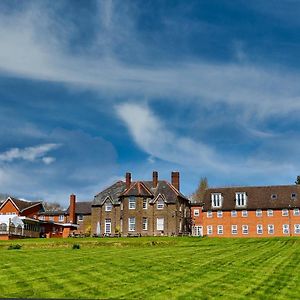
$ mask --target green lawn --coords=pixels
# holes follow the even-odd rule
[[[153,238],[59,239],[34,239],[14,241],[0,241],[0,297],[57,298],[68,298],[101,299],[105,298],[148,299],[211,299],[215,298],[232,299],[300,299],[300,239],[294,238],[246,239],[224,239],[186,238]],[[17,243],[23,245],[21,250],[7,250],[8,246]],[[80,244],[80,249],[76,250],[71,249],[74,243]]]

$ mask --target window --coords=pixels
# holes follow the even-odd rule
[[[136,207],[136,201],[135,197],[131,196],[130,198],[129,196],[129,209],[135,209]]]
[[[223,216],[223,212],[221,211],[217,211],[217,216],[218,218],[222,218]]]
[[[54,217],[53,216],[49,216],[49,221],[54,221]]]
[[[288,210],[289,209],[282,209],[282,216],[288,216],[289,215]]]
[[[248,234],[248,225],[242,225],[242,233],[244,234]]]
[[[147,209],[148,205],[148,200],[149,199],[145,198],[143,200],[143,209]]]
[[[79,214],[81,215],[78,215],[78,221],[83,221],[83,215]]]
[[[218,235],[222,235],[223,233],[223,225],[218,225],[217,228],[217,233]]]
[[[112,204],[109,200],[109,202],[105,203],[105,210],[106,212],[110,212],[112,209]]]
[[[256,217],[262,217],[262,210],[261,209],[257,209],[256,212]]]
[[[237,225],[232,225],[231,228],[231,232],[233,235],[237,234]]]
[[[164,218],[157,218],[157,230],[159,231],[163,231],[164,229]]]
[[[277,198],[277,194],[272,194],[271,197],[272,200],[276,200]]]
[[[267,215],[268,217],[272,217],[273,215],[273,210],[272,209],[268,209],[267,211]]]
[[[131,217],[129,218],[128,219],[128,231],[135,231],[135,217]]]
[[[222,197],[221,193],[212,193],[211,196],[212,206],[213,208],[217,208],[222,206]]]
[[[157,209],[163,209],[164,207],[164,203],[163,199],[158,199],[157,204]]]
[[[0,231],[7,231],[7,224],[5,223],[1,223],[0,226]]]
[[[274,234],[274,225],[273,224],[269,224],[268,227],[268,234]]]
[[[209,225],[207,227],[207,235],[212,235],[213,233],[213,226]]]
[[[194,216],[197,217],[199,216],[199,209],[194,209]]]
[[[121,212],[123,209],[123,202],[121,202],[120,207]]]
[[[242,217],[248,217],[248,211],[246,210],[242,210]]]
[[[231,213],[231,217],[237,217],[237,211],[236,210],[232,210]]]
[[[212,211],[207,211],[207,218],[212,218],[213,216],[213,215]]]
[[[263,226],[260,224],[258,224],[257,227],[257,234],[263,234]]]
[[[236,195],[236,206],[238,207],[242,207],[246,206],[247,202],[247,196],[245,192],[237,192]]]
[[[111,234],[111,219],[105,219],[105,233],[107,234]]]
[[[284,234],[289,234],[289,224],[284,224],[282,225],[283,233]]]
[[[144,217],[143,216],[142,223],[142,228],[143,230],[147,230],[148,228],[148,218]]]
[[[297,198],[297,194],[295,193],[291,193],[291,198],[292,200],[296,200]]]
[[[39,216],[39,220],[45,220],[45,216],[41,215],[43,216]]]
[[[62,222],[64,221],[64,215],[59,215],[59,221]]]
[[[294,216],[299,216],[300,215],[300,211],[299,208],[295,208],[293,211]]]
[[[295,224],[294,227],[294,233],[296,234],[300,234],[300,224]]]

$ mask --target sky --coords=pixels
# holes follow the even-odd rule
[[[69,194],[75,193],[79,200],[92,200],[94,195],[117,180],[123,179],[126,172],[131,172],[133,180],[151,180],[153,170],[159,171],[159,179],[170,180],[171,171],[180,171],[181,191],[187,196],[193,193],[202,177],[207,177],[209,186],[293,184],[300,171],[300,83],[300,36],[299,1],[227,1],[125,0],[25,1],[1,0],[0,6],[0,191],[25,199],[55,201],[67,206]]]

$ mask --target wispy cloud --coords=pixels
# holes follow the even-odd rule
[[[44,144],[31,147],[27,147],[23,149],[17,148],[13,148],[0,154],[0,161],[5,162],[11,162],[18,159],[33,162],[40,159],[46,164],[49,164],[55,161],[55,158],[45,156],[47,153],[60,147],[60,145],[58,144],[50,143],[48,144]]]

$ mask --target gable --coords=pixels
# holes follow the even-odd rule
[[[13,214],[11,213],[19,214],[19,210],[15,204],[12,200],[11,198],[7,198],[5,202],[3,202],[0,208],[0,213],[3,214]]]

